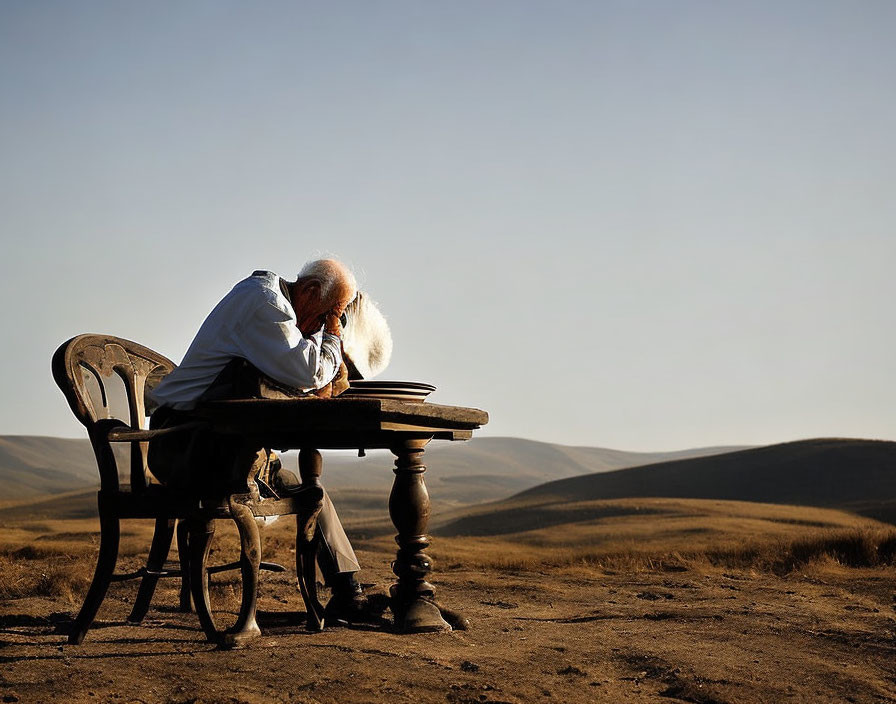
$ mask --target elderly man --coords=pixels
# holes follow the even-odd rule
[[[340,318],[358,293],[354,275],[340,262],[330,258],[306,263],[295,282],[288,282],[269,271],[257,271],[234,286],[205,319],[179,366],[164,378],[149,397],[160,406],[152,415],[152,426],[163,427],[185,421],[199,400],[243,396],[238,378],[245,375],[245,368],[297,393],[312,393],[328,387],[344,368],[342,351]],[[299,483],[294,474],[279,467],[279,460],[271,461],[272,453],[228,445],[225,438],[205,439],[197,453],[196,438],[178,439],[177,434],[150,444],[150,469],[164,482],[196,489],[233,488],[260,473],[267,474],[272,491],[284,493],[296,490]],[[354,574],[361,568],[329,498],[325,496],[318,522],[322,546],[317,559],[332,596],[327,606],[328,622],[362,620],[366,601]],[[202,455],[199,462],[189,460],[189,454]],[[187,457],[178,465],[177,457]]]

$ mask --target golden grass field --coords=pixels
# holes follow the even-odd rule
[[[739,502],[674,499],[621,499],[572,503],[503,504],[497,524],[488,505],[470,510],[466,520],[480,535],[450,535],[457,515],[440,517],[432,548],[439,599],[472,619],[471,631],[410,636],[393,633],[387,624],[307,634],[292,571],[264,574],[260,599],[262,635],[248,650],[221,652],[204,642],[193,615],[176,613],[176,580],[163,580],[146,621],[138,627],[124,623],[137,582],[113,583],[96,624],[81,647],[65,644],[65,629],[77,610],[93,569],[97,524],[94,519],[28,518],[26,510],[5,521],[0,550],[0,700],[27,702],[423,702],[749,702],[896,702],[896,621],[893,610],[896,532],[892,526],[836,510]],[[377,513],[375,496],[355,505],[344,495],[342,507],[374,594],[387,590],[395,545],[381,520],[368,520]],[[265,529],[265,557],[290,565],[293,527],[286,518]],[[139,567],[151,524],[132,523],[123,530],[121,570]],[[235,572],[215,577],[214,599],[222,623],[233,617],[240,586]],[[211,562],[235,557],[235,533],[222,521]]]

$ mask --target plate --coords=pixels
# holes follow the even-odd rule
[[[413,403],[423,403],[426,398],[436,387],[430,384],[418,382],[366,380],[357,380],[350,382],[350,388],[343,392],[340,396],[348,396],[395,400]]]

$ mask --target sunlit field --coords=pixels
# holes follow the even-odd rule
[[[628,499],[512,506],[513,520],[497,517],[485,506],[436,518],[431,548],[437,600],[470,618],[473,629],[446,634],[409,636],[394,633],[387,622],[352,629],[330,628],[316,635],[305,632],[303,606],[294,580],[294,522],[285,518],[263,529],[264,559],[282,563],[286,572],[262,574],[259,621],[264,634],[245,651],[220,652],[204,641],[194,615],[177,613],[177,579],[162,580],[146,620],[133,626],[124,621],[136,592],[136,581],[114,583],[83,646],[66,646],[64,638],[90,580],[98,547],[96,519],[32,517],[20,506],[6,522],[0,540],[0,656],[4,664],[0,692],[23,701],[81,701],[238,702],[380,702],[384,692],[397,701],[452,702],[608,701],[761,702],[782,700],[875,702],[896,699],[891,667],[896,641],[892,586],[896,580],[896,530],[886,524],[834,510],[741,502],[670,499]],[[367,495],[357,507],[344,495],[343,508],[364,569],[360,575],[372,594],[386,594],[395,544],[384,521],[363,522],[379,499]],[[213,576],[211,600],[221,626],[234,622],[241,587],[236,571]],[[148,521],[124,523],[119,571],[140,568],[153,526]],[[209,564],[225,563],[238,557],[236,530],[220,520]],[[284,662],[302,662],[302,667],[284,676]],[[476,535],[458,534],[461,523]]]

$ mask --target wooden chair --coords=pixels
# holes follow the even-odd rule
[[[310,449],[300,456],[300,470],[307,489],[300,499],[259,499],[248,492],[210,499],[174,490],[153,481],[147,465],[148,440],[165,434],[197,430],[199,422],[158,430],[145,430],[146,410],[145,393],[175,367],[169,359],[137,343],[111,336],[86,334],[72,338],[59,347],[52,359],[53,376],[78,420],[86,427],[97,461],[100,477],[98,504],[101,532],[99,553],[94,576],[69,637],[69,643],[80,644],[93,621],[112,581],[141,578],[138,594],[127,621],[139,624],[146,614],[159,578],[180,577],[179,608],[189,612],[192,600],[207,639],[226,647],[238,647],[261,632],[255,620],[259,569],[284,569],[262,561],[257,516],[297,514],[297,571],[311,629],[323,627],[323,609],[317,597],[314,575],[315,527],[323,493],[318,481],[321,467],[320,454]],[[208,573],[238,567],[242,573],[242,596],[240,612],[232,629],[218,631],[209,606]],[[131,574],[114,574],[118,556],[121,519],[155,519],[155,528],[145,567]],[[240,562],[209,569],[205,566],[216,519],[235,520],[241,536]],[[177,534],[180,569],[164,568],[175,530]]]

